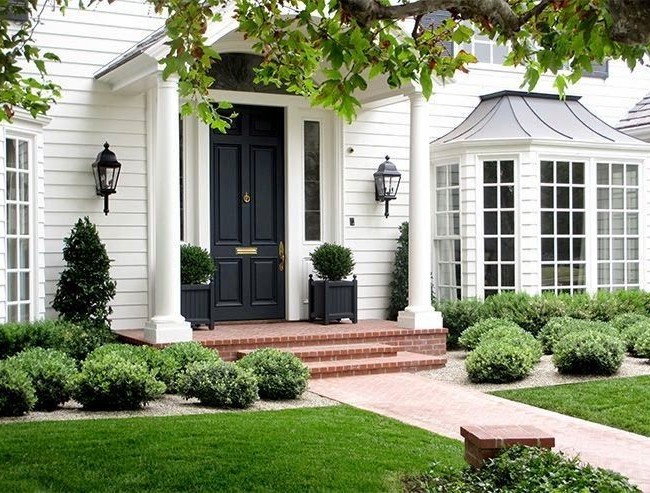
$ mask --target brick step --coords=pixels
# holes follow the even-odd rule
[[[386,356],[395,356],[399,350],[397,347],[386,344],[378,343],[359,343],[357,344],[342,344],[309,346],[291,347],[283,348],[280,350],[292,353],[298,357],[304,362],[311,362],[334,361],[357,359],[370,358]],[[254,349],[243,349],[236,352],[238,359],[254,351]]]
[[[308,362],[305,364],[310,368],[312,378],[320,378],[400,372],[415,371],[433,369],[441,367],[445,365],[447,360],[446,356],[432,356],[408,352],[399,352],[394,356],[384,356],[380,357],[359,359],[335,361],[330,361]]]

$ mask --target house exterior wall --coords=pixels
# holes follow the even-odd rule
[[[67,8],[65,16],[48,8],[43,10],[42,23],[36,28],[35,39],[43,51],[51,51],[59,55],[61,63],[48,63],[48,70],[53,80],[62,86],[62,96],[49,112],[51,121],[42,133],[42,160],[39,164],[43,179],[38,201],[42,207],[42,237],[39,250],[43,258],[43,297],[35,316],[42,316],[45,308],[49,317],[56,313],[50,308],[59,274],[64,265],[62,257],[63,238],[67,236],[77,219],[87,215],[97,226],[112,262],[111,274],[117,283],[117,293],[113,303],[113,328],[141,328],[148,317],[147,270],[147,197],[145,95],[129,96],[113,94],[107,86],[94,80],[95,72],[162,24],[162,20],[153,16],[149,6],[137,1],[122,0],[111,5],[100,1],[84,11],[72,4]],[[96,196],[90,165],[107,140],[123,165],[117,194],[110,197],[110,214],[104,217],[102,199]],[[4,289],[5,275],[0,275],[0,290]]]

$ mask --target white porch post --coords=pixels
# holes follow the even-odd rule
[[[409,305],[398,315],[398,327],[421,329],[442,327],[442,315],[431,307],[431,250],[430,169],[429,157],[428,104],[421,92],[417,90],[410,94],[410,152],[409,175]]]
[[[148,171],[153,174],[153,213],[149,220],[154,222],[155,229],[153,246],[154,254],[153,287],[153,316],[145,325],[144,333],[146,341],[154,343],[166,343],[192,340],[192,328],[180,313],[180,228],[179,165],[179,101],[177,80],[170,79],[164,81],[159,73],[157,84],[153,117],[154,146],[153,159],[148,164]]]

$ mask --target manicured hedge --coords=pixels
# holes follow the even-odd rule
[[[19,416],[31,411],[36,403],[36,396],[34,388],[28,374],[18,365],[13,361],[3,359],[0,363],[0,416]]]
[[[463,347],[470,351],[475,349],[484,335],[490,331],[498,328],[507,327],[511,327],[517,329],[521,328],[516,323],[506,319],[494,318],[490,318],[479,321],[462,332],[457,342]]]
[[[569,332],[558,340],[554,347],[553,362],[559,372],[564,374],[611,375],[617,372],[624,360],[625,348],[621,339],[613,335],[592,330],[578,330]]]
[[[179,391],[178,380],[188,367],[190,365],[197,362],[219,362],[220,358],[217,351],[206,347],[195,341],[177,343],[167,347],[163,351],[164,357],[168,358],[169,370],[169,376],[167,381],[168,393],[176,393]]]
[[[234,364],[221,361],[198,361],[189,365],[179,378],[178,385],[181,394],[186,398],[197,398],[203,405],[225,408],[248,408],[258,399],[258,389],[257,380],[252,371]]]
[[[293,354],[273,348],[261,348],[247,355],[236,363],[241,367],[250,369],[257,378],[260,397],[273,400],[296,399],[306,390],[310,374],[309,369],[298,357]]]

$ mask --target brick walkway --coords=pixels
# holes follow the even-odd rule
[[[650,438],[638,435],[503,399],[457,385],[436,381],[419,374],[394,374],[359,376],[313,380],[309,389],[316,393],[353,406],[388,416],[409,424],[452,438],[461,439],[459,427],[463,425],[500,425],[523,424],[533,425],[556,437],[556,450],[564,451],[594,465],[614,470],[626,475],[644,491],[650,493]]]

